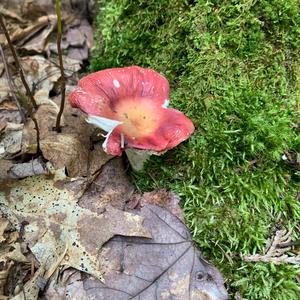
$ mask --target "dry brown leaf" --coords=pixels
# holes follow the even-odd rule
[[[16,244],[10,245],[10,252],[8,252],[5,256],[5,258],[16,261],[16,262],[20,262],[24,263],[28,262],[27,258],[23,255],[21,248],[21,245],[18,243],[14,243]]]
[[[6,219],[2,218],[0,218],[0,243],[1,243],[7,239],[5,238],[4,237],[4,233],[6,230],[9,223],[10,222]]]
[[[40,144],[41,151],[42,151],[44,158],[51,162],[55,169],[60,169],[66,167],[67,171],[69,177],[77,177],[83,175],[87,175],[88,171],[88,159],[89,153],[87,147],[79,141],[76,135],[68,134],[57,134],[55,135],[49,136],[42,140]]]
[[[1,77],[5,69],[4,70],[4,65],[1,61],[0,64],[0,77]]]
[[[60,282],[58,283],[53,280],[50,283],[48,288],[47,289],[47,300],[53,300],[64,299],[67,294],[68,296],[67,300],[68,299],[73,299],[88,300],[87,296],[87,292],[85,290],[83,285],[83,281],[81,279],[81,274],[73,269],[68,269],[63,272],[62,278],[58,281]]]
[[[70,48],[68,51],[68,57],[72,59],[80,61],[87,60],[89,55],[88,47],[86,46],[85,46],[81,48]]]
[[[106,153],[103,149],[101,143],[100,143],[93,145],[93,151],[92,149],[89,153],[88,169],[88,173],[92,175],[94,174],[102,168],[108,161],[112,159],[112,156]]]
[[[7,124],[7,123],[1,120],[0,121],[0,133],[4,130]]]
[[[0,186],[0,209],[5,212],[9,220],[14,224],[19,225],[23,222],[28,222],[24,230],[24,239],[39,262],[48,270],[63,252],[68,248],[61,264],[71,266],[101,279],[103,274],[103,268],[104,262],[97,259],[98,252],[106,241],[115,235],[150,237],[148,232],[142,226],[143,218],[132,214],[121,211],[109,206],[100,214],[95,213],[85,208],[80,207],[77,203],[88,181],[81,179],[75,180],[67,179],[63,172],[57,172],[51,176],[36,176],[17,181],[7,182],[2,182]],[[99,202],[99,195],[94,195],[95,199]]]
[[[182,221],[184,221],[184,218],[182,210],[181,210],[179,205],[180,201],[180,197],[173,192],[172,191],[168,191],[164,189],[160,189],[150,192],[145,192],[143,195],[135,194],[127,205],[128,209],[133,209],[138,207],[142,207],[147,204],[153,204],[157,205],[166,209],[176,216]]]
[[[48,23],[42,31],[40,31],[28,41],[24,44],[23,44],[21,48],[30,51],[34,51],[40,53],[44,52],[50,35],[54,30],[56,26],[57,22],[57,18],[56,15],[49,15],[48,18]]]
[[[58,113],[58,108],[56,104],[49,100],[46,104],[40,105],[37,110],[34,114],[38,124],[40,136],[40,141],[46,138],[50,135],[55,135],[56,133],[52,130],[55,126],[57,113]],[[25,124],[23,132],[22,147],[22,153],[31,153],[36,154],[37,139],[37,135],[34,122],[29,118],[26,124]]]
[[[6,78],[4,76],[0,78],[0,104],[3,100],[7,99],[10,92],[10,89],[7,82]]]
[[[54,299],[54,294],[59,299],[68,299],[69,291],[74,291],[74,285],[76,281],[76,293],[85,299],[125,300],[136,299],[150,300],[155,299],[165,299],[220,300],[227,299],[228,295],[224,287],[224,282],[218,270],[203,259],[198,251],[194,246],[192,239],[185,225],[174,215],[162,208],[155,205],[146,204],[141,210],[131,211],[145,217],[144,225],[152,234],[153,238],[149,239],[122,237],[116,237],[110,240],[99,252],[99,256],[105,261],[104,283],[90,276],[81,276],[79,272],[72,274],[70,270],[63,276],[63,280],[50,284],[50,288],[46,290],[46,298]]]
[[[28,264],[28,260],[23,254],[25,247],[20,245],[18,238],[20,237],[16,231],[12,231],[12,227],[9,223],[7,219],[1,218],[0,221],[0,238],[2,238],[0,242],[1,243],[0,252],[0,264],[1,268],[0,275],[0,300],[2,295],[6,294],[5,295],[9,296],[11,290],[15,288],[15,286],[13,283],[13,279],[16,275],[16,268],[22,265]],[[24,274],[20,274],[20,277],[24,277],[26,273],[26,270]],[[5,231],[5,237],[3,236]]]
[[[40,90],[45,90],[47,93],[47,97],[44,99],[40,97],[36,100],[37,104],[41,104],[48,100],[48,95],[52,88],[55,82],[57,82],[61,75],[59,67],[54,63],[46,59],[43,56],[36,55],[32,56],[21,57],[20,61],[26,75],[27,81],[31,83],[33,88],[33,94]],[[20,81],[19,83],[20,87],[22,84]],[[39,98],[42,100],[39,102]]]
[[[9,10],[5,8],[1,5],[0,6],[0,11],[3,16],[13,19],[15,19],[21,23],[25,23],[26,21],[23,19],[17,14],[14,11],[10,10]]]
[[[12,261],[8,263],[7,262],[5,268],[0,271],[0,300],[4,299],[8,299],[8,297],[4,296],[3,297],[4,291],[4,289],[10,270],[14,263]],[[2,297],[4,298],[1,298]]]
[[[27,27],[23,29],[24,28],[19,28],[14,32],[11,34],[11,38],[12,42],[19,42],[21,45],[38,32],[45,27],[49,26],[49,24],[52,28],[51,32],[54,28],[53,23],[55,24],[57,19],[56,15],[48,15],[40,17],[32,24],[32,23]]]
[[[79,201],[79,205],[92,211],[97,213],[101,213],[106,206],[109,205],[119,209],[124,210],[126,202],[130,199],[134,191],[134,186],[129,180],[124,169],[124,166],[121,158],[114,158],[107,163],[102,167],[101,171],[91,184],[89,190],[81,197]],[[100,201],[95,201],[95,197],[97,197],[102,200]]]
[[[11,123],[7,122],[4,132],[0,138],[0,159],[3,158],[10,158],[17,154],[21,151],[22,138],[23,132],[22,134],[23,124],[21,124]]]
[[[2,101],[0,105],[0,110],[18,110],[18,107],[17,106],[14,102],[10,101]]]
[[[45,272],[44,266],[40,266],[38,270],[35,273],[33,277],[28,281],[25,284],[16,296],[12,297],[11,300],[37,300],[38,298],[39,288],[44,288],[45,281],[44,283],[43,279]]]
[[[10,169],[13,165],[12,161],[4,159],[0,159],[0,179],[4,179],[8,177],[8,173]]]
[[[40,0],[36,1],[30,0],[5,0],[5,7],[11,11],[15,12],[18,16],[22,16],[25,19],[32,20],[36,20],[38,17],[49,14],[55,14],[55,6],[52,1],[46,0]],[[78,13],[84,14],[87,13],[87,10],[90,5],[87,5],[86,0],[61,0],[61,9],[65,15],[73,14],[78,15]],[[87,2],[93,2],[92,0]]]

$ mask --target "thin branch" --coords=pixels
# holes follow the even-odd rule
[[[8,32],[4,22],[2,14],[0,12],[0,26],[2,29],[5,35],[10,49],[14,58],[16,66],[21,78],[23,84],[26,90],[27,97],[29,97],[31,105],[28,102],[28,110],[30,118],[33,120],[35,127],[37,135],[37,152],[35,153],[39,154],[40,152],[40,134],[39,130],[38,123],[33,113],[33,109],[31,108],[37,109],[38,107],[31,91],[27,82],[21,66],[15,49],[12,43]]]
[[[63,60],[62,53],[61,45],[62,33],[62,26],[61,15],[60,4],[60,0],[56,0],[56,5],[57,25],[57,46],[61,76],[61,82],[60,80],[61,87],[61,100],[59,113],[58,113],[56,121],[56,125],[55,130],[60,133],[60,125],[61,117],[63,113],[65,102],[65,98],[66,80],[64,72]]]
[[[243,259],[248,262],[261,262],[277,264],[289,263],[292,264],[300,264],[300,253],[296,255],[291,255],[287,254],[296,243],[291,241],[291,232],[284,229],[276,232],[275,236],[272,239],[270,243],[266,248],[266,250],[264,254],[247,255],[243,256]]]
[[[1,44],[0,45],[0,50],[1,56],[3,63],[5,71],[6,77],[10,90],[10,91],[17,106],[21,117],[22,123],[25,123],[26,119],[23,111],[17,96],[16,95],[15,90],[12,84],[12,79],[9,70],[6,58]]]
[[[27,82],[21,66],[15,49],[13,45],[6,27],[4,22],[2,14],[0,12],[0,26],[2,29],[4,33],[10,49],[14,58],[17,70],[19,73],[23,84],[26,90],[26,93],[29,98],[32,105],[34,109],[38,109],[36,108],[38,107],[31,91]]]
[[[34,122],[37,136],[37,149],[36,154],[40,154],[41,150],[40,152],[40,133],[37,120],[33,115],[32,113],[30,116],[33,121]]]

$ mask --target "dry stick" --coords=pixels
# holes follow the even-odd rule
[[[61,118],[64,108],[65,102],[65,98],[66,80],[64,72],[63,61],[61,45],[62,33],[62,26],[61,15],[60,4],[60,0],[56,0],[56,5],[57,25],[57,46],[61,76],[61,101],[59,113],[58,113],[56,121],[56,125],[55,130],[60,133],[60,122]]]
[[[38,109],[36,108],[38,107],[31,91],[25,77],[18,58],[16,51],[13,45],[6,27],[4,22],[2,14],[0,12],[0,25],[4,33],[8,43],[8,45],[11,51],[14,58],[17,69],[17,70],[19,73],[23,84],[26,90],[27,95],[29,98],[34,109]]]
[[[40,134],[39,130],[38,123],[33,113],[33,111],[32,106],[35,110],[38,107],[31,91],[29,87],[25,77],[22,69],[16,52],[12,43],[8,32],[4,22],[2,14],[0,12],[0,26],[2,29],[5,35],[10,49],[14,58],[16,66],[21,78],[23,84],[26,90],[27,95],[30,99],[31,105],[28,105],[28,110],[29,114],[35,125],[36,132],[37,136],[37,150],[36,154],[40,154]]]
[[[24,122],[26,121],[24,113],[18,99],[16,95],[15,90],[12,84],[12,79],[9,70],[6,58],[1,44],[0,45],[0,50],[1,56],[3,63],[5,71],[6,77],[10,90],[10,91],[17,106],[21,117],[22,123],[26,123]]]

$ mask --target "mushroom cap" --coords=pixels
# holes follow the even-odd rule
[[[87,121],[109,132],[103,145],[105,151],[110,154],[119,156],[125,148],[133,148],[161,152],[172,148],[188,138],[194,130],[193,122],[179,111],[171,108],[167,108],[169,101],[169,84],[167,79],[153,70],[134,66],[130,67],[108,69],[93,73],[84,77],[79,81],[78,88],[69,95],[69,100],[72,106],[78,108],[87,113],[89,117]]]

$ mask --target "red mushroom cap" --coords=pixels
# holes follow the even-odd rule
[[[110,154],[120,156],[125,147],[161,152],[174,147],[189,137],[194,130],[193,123],[182,113],[175,109],[167,108],[169,95],[169,84],[166,78],[151,69],[147,69],[135,66],[130,67],[109,69],[93,73],[82,78],[79,82],[79,86],[75,91],[70,94],[69,99],[72,106],[78,108],[87,113],[89,117],[87,121],[100,127],[108,132],[106,139],[103,145],[105,151]]]

